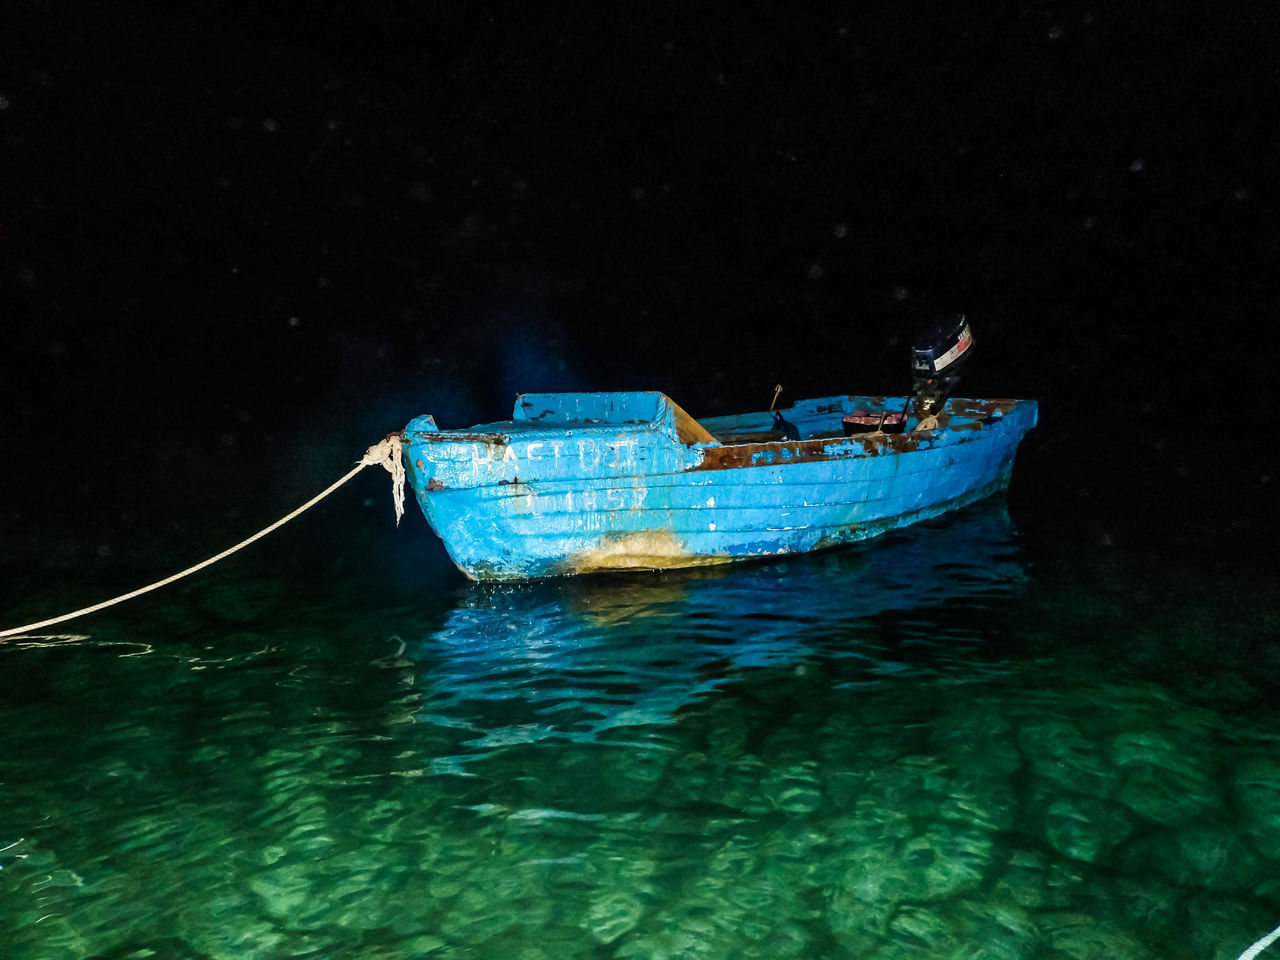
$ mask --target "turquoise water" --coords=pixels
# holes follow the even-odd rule
[[[524,958],[967,958],[1059,960],[1234,957],[1280,921],[1280,720],[1275,596],[1227,576],[1183,575],[1101,551],[1048,558],[1025,544],[1002,504],[992,504],[857,548],[788,562],[701,573],[605,578],[487,590],[446,578],[401,583],[375,562],[337,574],[322,566],[287,566],[288,543],[78,624],[68,636],[0,642],[0,958]]]

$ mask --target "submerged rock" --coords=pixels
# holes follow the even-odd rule
[[[1065,720],[1052,720],[1046,722],[1024,726],[1019,732],[1019,743],[1033,773],[1038,777],[1079,794],[1101,797],[1112,797],[1122,777],[1099,744],[1086,738],[1075,726]]]
[[[950,956],[964,943],[963,934],[950,916],[948,911],[917,906],[904,906],[893,915],[887,926],[887,934],[890,942],[876,951],[875,957],[900,956],[907,950],[927,956]]]
[[[603,944],[609,944],[636,928],[644,911],[644,906],[638,898],[619,890],[604,890],[593,896],[583,921],[584,925],[595,940]]]
[[[908,841],[903,852],[910,868],[909,877],[916,895],[912,899],[933,900],[946,898],[976,890],[982,883],[986,870],[992,861],[993,835],[984,830],[959,828],[951,823],[934,824],[924,835]]]
[[[996,898],[966,900],[959,905],[958,912],[966,943],[953,955],[956,960],[1021,960],[1035,955],[1042,940],[1042,936],[1032,914],[1018,904]]]
[[[313,886],[317,878],[316,873],[310,863],[287,863],[256,873],[248,879],[248,887],[261,898],[263,907],[267,913],[278,918],[289,918],[302,911],[314,898]]]
[[[859,847],[851,847],[834,855],[843,865],[838,878],[826,892],[827,920],[833,934],[852,952],[871,949],[888,935],[890,922],[901,905],[941,901],[979,890],[993,859],[993,836],[986,832],[939,821],[922,833],[908,838],[873,840]]]
[[[876,960],[916,957],[944,957],[950,960],[1022,960],[1036,956],[1042,938],[1030,914],[1018,905],[1003,901],[973,900],[957,900],[931,906],[903,906],[889,923],[888,941],[872,955]]]
[[[1111,743],[1111,756],[1123,776],[1114,798],[1148,819],[1168,825],[1185,823],[1221,804],[1219,792],[1203,762],[1209,751],[1189,747],[1160,732],[1144,731],[1118,734]]]
[[[1265,756],[1248,758],[1236,768],[1231,779],[1233,794],[1239,810],[1243,831],[1258,852],[1270,860],[1280,860],[1280,758]]]
[[[718,960],[733,953],[734,942],[725,940],[709,918],[670,911],[662,911],[654,917],[653,929],[640,932],[626,938],[612,955],[620,960]]]
[[[1250,891],[1264,874],[1258,857],[1235,830],[1224,824],[1217,823],[1174,830],[1167,829],[1152,832],[1135,840],[1124,852],[1122,865],[1126,873],[1136,876],[1148,875],[1154,869],[1179,886],[1190,889],[1206,889],[1218,891]]]
[[[1274,909],[1268,910],[1259,909],[1258,905],[1241,902],[1239,898],[1217,894],[1197,893],[1186,900],[1182,907],[1188,932],[1186,945],[1190,955],[1207,960],[1237,960],[1247,948],[1275,927],[1280,920],[1280,912]],[[1273,947],[1261,954],[1261,960],[1268,960]]]
[[[901,913],[904,909],[942,903],[980,891],[997,861],[996,838],[1014,823],[1016,808],[1012,787],[1004,777],[983,778],[967,769],[962,777],[950,764],[935,756],[921,754],[903,757],[870,773],[865,790],[848,814],[826,821],[831,849],[822,874],[827,921],[833,936],[852,954],[870,953],[896,938],[901,940],[913,925],[931,924],[929,908],[919,916]],[[941,943],[945,935],[937,929],[928,938]],[[1028,899],[1039,903],[1044,898],[1039,894]]]
[[[1134,830],[1134,817],[1125,807],[1098,798],[1074,795],[1064,795],[1049,803],[1043,815],[1045,838],[1054,849],[1071,859],[1094,863],[1102,861],[1108,854],[1131,836]]]
[[[1118,878],[1113,887],[1116,902],[1137,928],[1154,931],[1163,931],[1171,927],[1178,918],[1181,898],[1185,895],[1182,890],[1156,875],[1148,874],[1141,876]]]
[[[967,702],[938,719],[933,742],[937,750],[955,769],[964,771],[972,778],[991,779],[1006,776],[1020,768],[1024,761],[1020,753],[1012,724],[1000,713],[998,702],[980,701]]]
[[[1071,905],[1079,891],[1085,887],[1086,879],[1081,864],[1050,860],[1048,856],[1038,851],[1020,849],[1012,852],[991,889],[992,896],[1008,899],[1025,908],[1065,908]]]
[[[1139,931],[1131,930],[1104,919],[1082,913],[1066,912],[1052,912],[1039,915],[1037,919],[1042,934],[1051,947],[1061,956],[1077,960],[1158,960],[1157,955],[1149,949]]]

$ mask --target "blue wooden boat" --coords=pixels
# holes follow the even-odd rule
[[[412,420],[401,435],[406,471],[420,506],[458,568],[475,580],[512,580],[622,570],[675,568],[814,551],[863,539],[970,504],[1007,487],[1019,439],[1037,422],[1037,404],[1032,400],[933,398],[922,404],[920,390],[915,397],[834,396],[802,401],[784,409],[696,420],[661,392],[524,394],[516,398],[512,420],[442,431],[429,414]]]

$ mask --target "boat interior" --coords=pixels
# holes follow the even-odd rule
[[[572,424],[576,429],[590,429],[595,425],[648,423],[670,417],[680,441],[688,445],[716,443],[734,445],[909,433],[921,428],[962,427],[998,418],[1008,411],[1014,401],[944,400],[935,413],[922,418],[915,397],[839,396],[803,400],[784,408],[748,413],[695,419],[663,393],[651,392],[564,394],[522,394],[517,398],[512,421],[524,425]],[[502,425],[494,424],[471,428],[471,432],[495,430]]]
[[[858,397],[831,397],[804,401],[788,408],[745,414],[705,418],[697,422],[717,441],[727,445],[779,442],[789,440],[831,439],[857,434],[900,433],[914,428],[919,421],[911,408],[910,398]]]

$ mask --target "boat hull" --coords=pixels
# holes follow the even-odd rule
[[[802,440],[783,441],[760,436],[765,414],[695,422],[661,394],[595,395],[632,400],[565,411],[566,395],[540,395],[513,421],[460,431],[437,431],[429,418],[418,418],[404,431],[409,479],[424,513],[460,570],[476,580],[515,580],[623,570],[680,568],[807,552],[862,540],[966,505],[1001,491],[1009,483],[1017,443],[1037,418],[1032,401],[958,401],[935,422],[910,424],[904,433],[843,436],[842,414],[876,405],[901,407],[902,399],[845,397],[803,402],[785,412],[789,421],[799,424]]]

